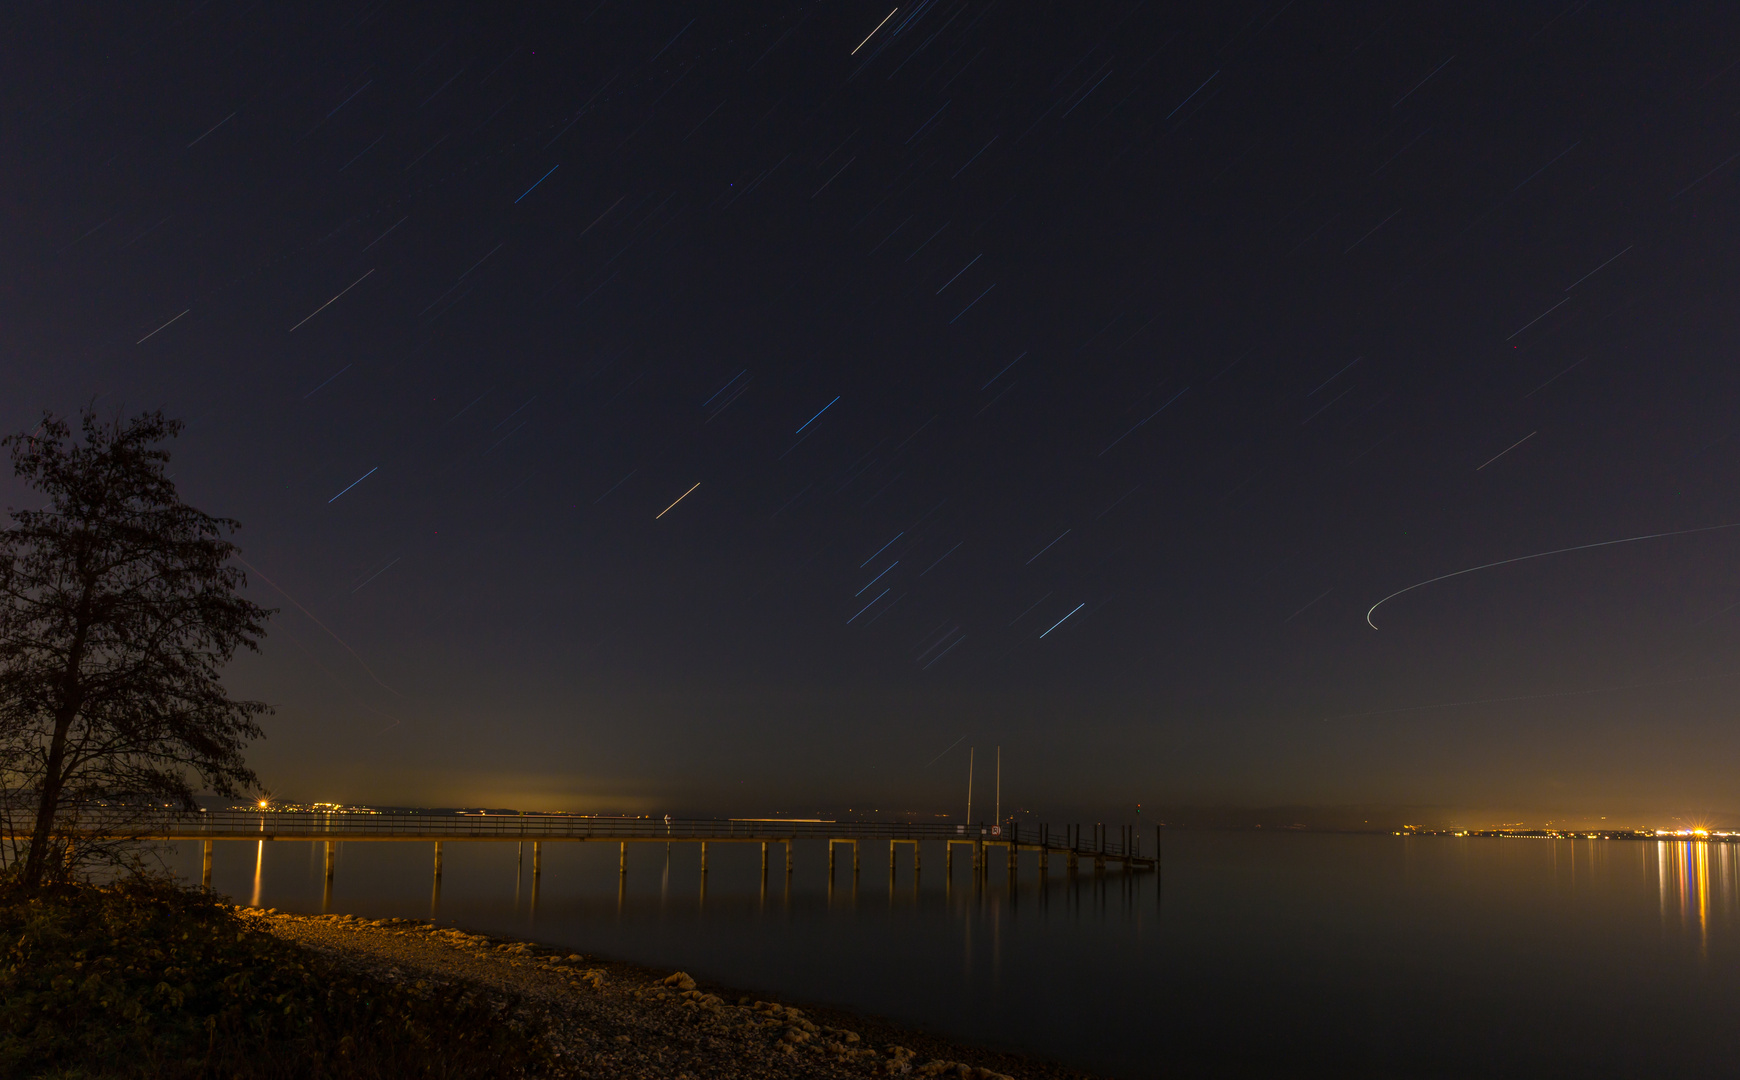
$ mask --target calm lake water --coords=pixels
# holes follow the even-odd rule
[[[704,889],[696,844],[630,845],[628,878],[620,890],[614,844],[546,843],[537,895],[514,843],[446,843],[440,893],[433,892],[429,843],[343,843],[330,901],[324,895],[320,844],[218,842],[213,886],[237,900],[293,911],[413,916],[688,972],[706,981],[870,1012],[979,1044],[1034,1052],[1114,1077],[1332,1074],[1351,1077],[1609,1077],[1733,1075],[1735,1050],[1728,1036],[1740,1007],[1740,849],[1727,844],[1168,832],[1162,874],[1063,876],[1060,858],[1042,887],[1030,853],[1012,891],[999,854],[981,890],[960,858],[949,882],[939,845],[925,850],[918,882],[905,849],[891,884],[884,850],[866,846],[856,885],[845,857],[830,889],[823,845],[799,846],[789,887],[776,849],[764,889],[757,846],[712,845]],[[198,844],[182,843],[173,860],[179,873],[198,879]]]

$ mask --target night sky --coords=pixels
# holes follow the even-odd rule
[[[1740,15],[1724,4],[1023,3],[1004,0],[830,2],[283,5],[211,2],[16,6],[4,16],[0,424],[28,430],[44,411],[163,409],[186,420],[174,478],[195,506],[239,519],[253,598],[278,609],[263,656],[234,664],[231,689],[278,706],[251,758],[276,793],[305,800],[718,813],[963,810],[967,748],[1003,748],[1005,805],[1051,815],[1193,805],[1417,806],[1469,823],[1613,814],[1616,825],[1738,810],[1729,763],[1740,748],[1740,527],[1640,540],[1492,567],[1376,602],[1419,581],[1537,552],[1740,522],[1737,188],[1740,178]]]

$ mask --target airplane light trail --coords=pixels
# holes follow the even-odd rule
[[[1381,606],[1396,597],[1434,583],[1486,569],[1558,554],[1637,542],[1645,540],[1740,528],[1740,522],[1721,525],[1657,533],[1569,547],[1496,561],[1428,579],[1392,593],[1373,604],[1366,614],[1367,622],[1374,630],[1378,629],[1372,619],[1372,614]]]

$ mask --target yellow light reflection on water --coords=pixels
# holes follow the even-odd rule
[[[1675,921],[1687,932],[1696,927],[1701,955],[1707,955],[1712,922],[1732,923],[1740,913],[1740,854],[1731,843],[1709,841],[1695,836],[1690,838],[1658,841],[1656,845],[1656,865],[1661,918],[1664,931]]]

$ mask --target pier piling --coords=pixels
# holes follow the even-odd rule
[[[837,844],[850,844],[852,851],[852,871],[855,876],[860,872],[860,852],[859,843],[856,839],[840,838],[829,838],[828,843],[828,867],[830,880],[832,879],[835,869],[835,848]]]
[[[913,868],[915,879],[919,872],[921,863],[920,854],[921,846],[919,840],[913,839],[896,837],[889,840],[889,861],[891,877],[895,874],[897,859],[896,853],[900,845],[906,844],[911,846],[913,857]]]
[[[700,843],[701,871],[710,872],[709,847],[721,843],[755,843],[761,846],[763,877],[769,870],[769,844],[784,844],[787,878],[794,874],[797,839],[827,843],[830,880],[840,868],[837,844],[850,844],[853,877],[861,876],[865,842],[888,844],[890,875],[898,877],[898,845],[912,844],[915,881],[920,868],[923,842],[942,842],[945,870],[952,876],[955,846],[966,846],[977,888],[989,881],[989,848],[1002,847],[1005,859],[1002,870],[1014,885],[1019,881],[1021,851],[1033,850],[1041,881],[1049,871],[1051,854],[1061,855],[1072,881],[1084,858],[1092,858],[1097,873],[1113,862],[1126,872],[1160,870],[1164,827],[1156,822],[1153,853],[1142,852],[1141,824],[1121,822],[1119,839],[1111,838],[1108,823],[1095,823],[1092,837],[1083,837],[1081,825],[1063,826],[1055,838],[1047,824],[1025,830],[1012,822],[989,828],[982,824],[905,823],[713,819],[688,822],[608,821],[562,817],[543,820],[520,814],[507,821],[501,815],[356,815],[281,813],[269,815],[214,812],[197,816],[163,813],[146,834],[152,839],[198,841],[201,849],[200,888],[211,889],[215,840],[224,839],[258,844],[279,839],[321,843],[324,847],[323,876],[329,887],[336,876],[337,846],[341,840],[431,843],[434,881],[441,881],[445,842],[478,840],[516,843],[519,876],[523,882],[525,845],[531,845],[533,887],[541,876],[543,842],[617,843],[619,874],[626,875],[628,846],[633,843],[669,844],[679,832],[684,842]],[[82,833],[97,837],[139,833],[137,821],[117,818],[114,824],[98,821]]]

